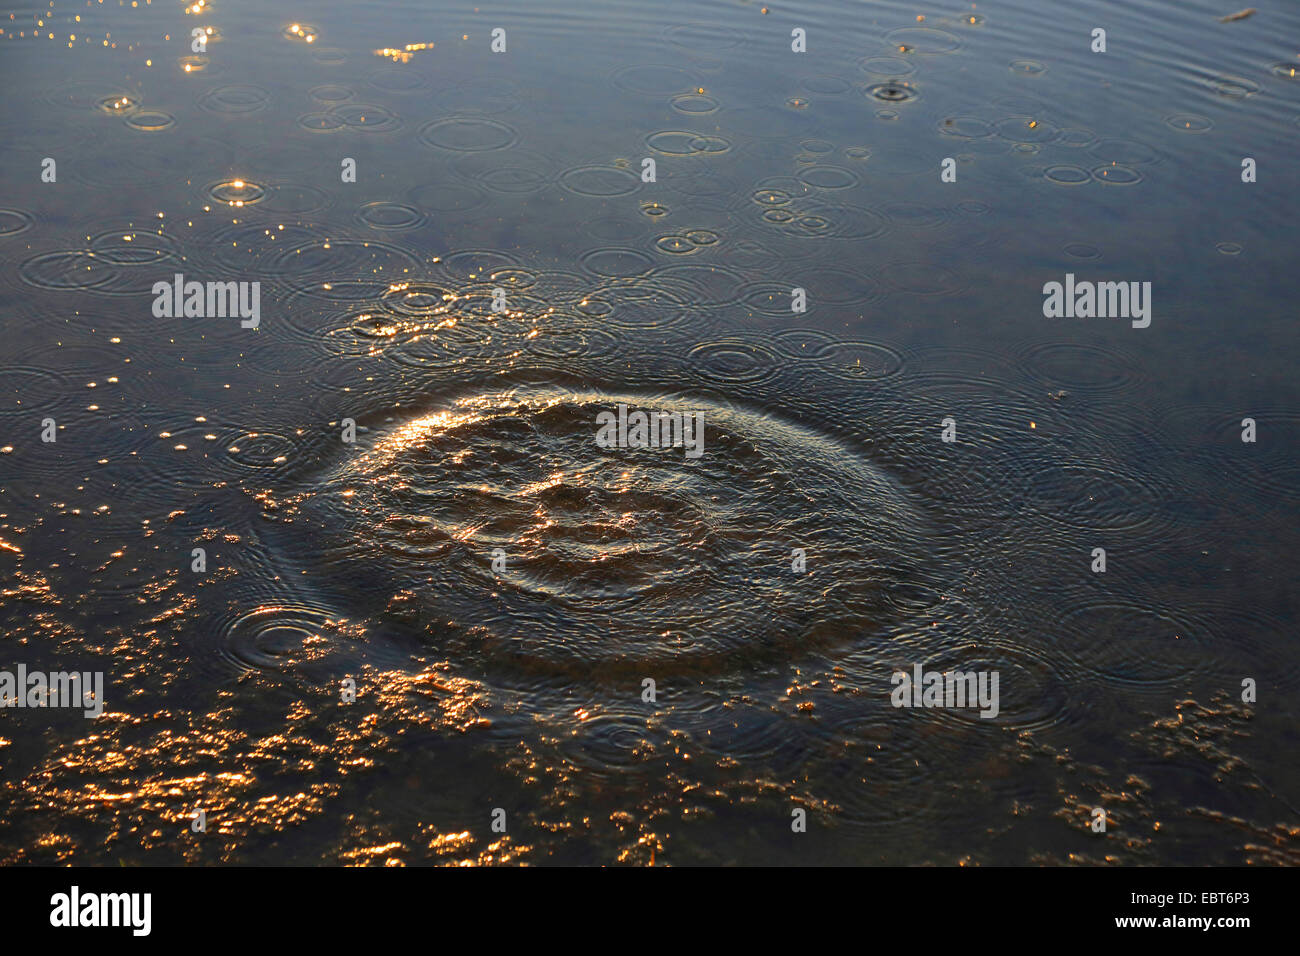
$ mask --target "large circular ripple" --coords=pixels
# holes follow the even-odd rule
[[[532,673],[658,676],[665,673],[721,673],[784,660],[834,644],[881,640],[906,612],[890,595],[924,570],[932,538],[927,522],[885,472],[845,441],[766,415],[684,395],[621,394],[532,386],[477,394],[421,411],[397,410],[363,422],[357,445],[304,492],[289,513],[301,532],[319,535],[324,568],[358,595],[369,595],[384,630],[410,629],[464,666]],[[617,410],[621,402],[634,409],[704,415],[703,455],[690,459],[682,447],[605,449],[596,443],[598,413]],[[806,549],[806,572],[792,570],[792,548]],[[505,553],[504,570],[492,566],[496,550]]]

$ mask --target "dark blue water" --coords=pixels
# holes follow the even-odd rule
[[[103,671],[105,709],[0,709],[0,859],[12,863],[446,863],[1227,864],[1296,862],[1298,407],[1294,151],[1300,124],[1300,11],[1284,4],[1229,23],[1212,3],[761,3],[261,4],[217,1],[10,8],[1,20],[0,324],[0,669]],[[598,418],[621,405],[704,417],[704,450],[598,446]],[[892,706],[892,675],[915,668],[999,675],[998,709]],[[1147,317],[1047,317],[1047,283],[1150,282]],[[185,281],[259,283],[259,316],[166,314],[154,286]]]

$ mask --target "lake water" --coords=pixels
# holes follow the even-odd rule
[[[1300,7],[1280,3],[1231,23],[1232,3],[984,3],[533,2],[494,9],[458,3],[109,3],[11,7],[0,21],[0,143],[0,670],[104,672],[103,710],[12,708],[0,712],[0,861],[23,863],[1227,864],[1297,862],[1297,491],[1300,486],[1295,150],[1300,133]],[[619,407],[704,416],[702,450],[597,445],[598,416]],[[996,673],[998,707],[894,707],[894,673]],[[1150,282],[1144,317],[1047,317],[1045,285]],[[258,320],[171,309],[175,278],[257,284]]]

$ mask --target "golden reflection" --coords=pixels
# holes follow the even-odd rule
[[[414,53],[433,49],[435,44],[431,41],[407,44],[400,48],[388,47],[372,51],[374,55],[389,59],[395,62],[408,63]]]

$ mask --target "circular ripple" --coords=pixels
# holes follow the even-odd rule
[[[553,181],[554,161],[543,155],[515,148],[507,151],[474,152],[465,154],[456,161],[455,166],[458,172],[493,191],[508,194],[522,194],[536,192]]]
[[[290,257],[284,257],[282,253],[310,242],[328,241],[315,230],[304,226],[289,224],[264,225],[260,224],[236,224],[224,228],[215,235],[213,243],[214,257],[220,264],[229,268],[259,275],[283,277],[294,274],[297,267]]]
[[[1160,517],[1166,491],[1146,477],[1120,470],[1117,466],[1085,463],[1072,463],[1044,467],[1026,477],[1023,500],[1037,507],[1052,520],[1087,531],[1131,531],[1151,525]]]
[[[128,227],[101,232],[90,239],[89,248],[97,257],[118,265],[136,266],[168,261],[178,261],[181,257],[181,248],[179,242],[167,235]]]
[[[634,332],[656,331],[684,324],[689,314],[688,300],[686,293],[654,288],[618,287],[600,290],[582,299],[576,306],[577,311],[600,322],[601,326]]]
[[[695,308],[717,308],[738,302],[746,282],[741,274],[726,267],[705,265],[694,265],[682,263],[657,270],[654,277],[656,289],[666,291],[673,297]]]
[[[401,247],[373,240],[333,239],[314,239],[299,245],[278,250],[272,261],[272,268],[288,271],[279,274],[334,276],[363,276],[374,282],[401,281],[420,265],[419,259]]]
[[[342,118],[333,112],[311,112],[298,117],[298,125],[307,130],[314,132],[331,132],[344,128],[346,124]]]
[[[632,92],[650,95],[667,95],[684,92],[698,88],[699,84],[694,75],[678,67],[667,65],[641,65],[621,69],[614,74],[613,79],[616,86]]]
[[[1097,143],[1097,136],[1093,131],[1081,128],[1062,128],[1053,142],[1056,146],[1071,148],[1085,148],[1093,146]]]
[[[763,343],[734,337],[697,345],[688,352],[687,359],[695,374],[706,381],[721,385],[752,384],[772,379],[778,375],[783,365],[779,355]]]
[[[942,788],[932,785],[942,767],[949,766],[952,734],[943,732],[924,716],[880,705],[870,712],[855,714],[850,720],[838,722],[835,728],[836,747],[819,748],[807,757],[800,772],[813,774],[822,781],[827,808],[847,827],[894,832],[930,818]],[[881,681],[888,688],[887,675]]]
[[[1135,141],[1119,139],[1107,139],[1098,141],[1088,151],[1098,159],[1108,164],[1114,163],[1123,166],[1135,166],[1152,164],[1158,161],[1159,157],[1155,149],[1143,143]]]
[[[686,93],[673,97],[670,103],[673,109],[689,115],[697,115],[711,113],[718,109],[719,103],[714,97],[697,93]]]
[[[857,185],[860,181],[859,177],[850,170],[843,167],[828,165],[814,165],[802,169],[798,175],[798,179],[806,185],[822,189],[836,189],[849,188]]]
[[[454,292],[449,288],[426,282],[403,282],[388,289],[378,300],[379,307],[395,314],[413,317],[424,317],[445,314],[456,297]]]
[[[7,208],[0,208],[0,238],[4,238],[18,234],[27,230],[35,223],[35,218],[32,214],[22,210]]]
[[[892,77],[901,77],[910,75],[915,72],[915,66],[912,62],[900,57],[890,56],[877,56],[861,59],[858,64],[860,68],[867,72]]]
[[[67,290],[96,288],[112,281],[118,276],[118,268],[112,262],[85,251],[61,251],[42,254],[28,259],[19,266],[19,273],[23,281],[30,285],[49,290]]]
[[[837,344],[838,340],[830,333],[817,329],[786,328],[776,333],[774,337],[775,346],[780,353],[794,360],[811,360],[817,353]]]
[[[1047,67],[1039,61],[1024,59],[1019,59],[1011,62],[1010,67],[1011,71],[1023,75],[1037,77],[1047,72]]]
[[[1092,172],[1093,178],[1100,182],[1113,185],[1135,185],[1143,180],[1142,174],[1133,168],[1115,164],[1095,168]]]
[[[297,446],[293,440],[284,436],[268,431],[249,431],[236,436],[225,449],[231,461],[247,469],[259,470],[280,468],[289,463],[295,455]]]
[[[655,132],[646,137],[645,143],[653,150],[668,155],[692,155],[725,152],[731,148],[730,142],[722,136],[706,135],[695,132],[674,130],[664,130]]]
[[[1093,177],[1090,171],[1081,167],[1067,164],[1048,166],[1043,172],[1044,178],[1057,185],[1078,185],[1089,182]]]
[[[314,88],[310,91],[310,95],[320,102],[333,104],[342,102],[352,98],[355,94],[350,88],[335,84],[326,84]]]
[[[961,47],[961,41],[957,36],[942,30],[920,27],[908,27],[895,30],[886,35],[886,39],[900,52],[927,55],[947,54],[954,52]]]
[[[135,112],[125,118],[124,122],[130,127],[137,130],[147,132],[155,132],[164,130],[174,125],[177,119],[171,114],[161,110],[143,109]]]
[[[292,41],[313,43],[320,38],[320,31],[318,27],[300,22],[284,25],[281,30],[281,37]]]
[[[313,51],[312,56],[313,60],[325,66],[337,66],[342,64],[347,61],[348,55],[346,51],[338,48],[327,48],[318,48]]]
[[[139,108],[139,101],[136,97],[123,93],[116,93],[100,98],[94,105],[100,111],[112,115],[127,115]]]
[[[1210,86],[1217,94],[1234,99],[1242,99],[1260,92],[1260,86],[1252,80],[1239,77],[1224,76],[1214,78],[1209,81]]]
[[[602,329],[553,327],[545,327],[530,333],[526,340],[525,348],[531,354],[550,359],[573,360],[615,354],[620,342],[613,334]]]
[[[582,256],[580,261],[584,270],[594,275],[605,277],[626,277],[644,274],[654,267],[654,260],[638,250],[625,248],[604,248],[591,251]]]
[[[426,222],[426,217],[418,209],[403,204],[379,201],[364,204],[358,210],[356,215],[359,221],[374,229],[389,231],[400,231],[418,228]]]
[[[214,68],[210,57],[205,55],[187,55],[177,58],[177,65],[182,72],[188,74],[203,72],[218,74],[226,72],[224,67]]]
[[[1097,259],[1101,257],[1101,251],[1096,246],[1085,243],[1069,243],[1062,247],[1062,251],[1071,258],[1082,259]]]
[[[888,226],[888,220],[880,214],[864,207],[851,205],[815,202],[804,205],[782,230],[787,235],[799,238],[824,238],[846,240],[863,240],[875,238],[884,233]]]
[[[1270,497],[1285,502],[1300,495],[1300,484],[1295,483],[1296,449],[1300,447],[1300,416],[1292,409],[1260,406],[1252,402],[1241,408],[1234,400],[1224,400],[1215,405],[1202,405],[1183,402],[1161,410],[1159,417],[1161,432],[1168,437],[1170,445],[1181,453],[1210,464],[1214,475],[1230,475],[1234,489],[1240,483],[1267,491]],[[1242,442],[1243,418],[1255,419],[1259,434],[1255,444]]]
[[[1058,128],[1033,116],[1010,116],[994,124],[998,137],[1018,143],[1045,143],[1050,141],[1058,134]]]
[[[210,184],[204,188],[205,195],[213,201],[230,206],[241,206],[254,204],[262,200],[266,194],[266,188],[256,183],[242,180],[228,180]]]
[[[418,137],[420,142],[427,146],[462,152],[476,152],[508,148],[517,141],[517,134],[514,129],[496,120],[474,117],[456,117],[437,121],[422,128]]]
[[[955,137],[972,139],[992,136],[995,131],[992,125],[976,117],[962,116],[956,116],[943,119],[938,125],[938,129],[942,134]]]
[[[1063,667],[1058,653],[1012,642],[1002,637],[981,635],[979,646],[930,658],[926,664],[926,670],[942,672],[997,673],[999,678],[999,711],[996,717],[982,717],[978,707],[939,708],[932,712],[935,720],[952,725],[1010,728],[1016,730],[1041,730],[1080,719],[1080,696],[1076,691],[1077,682],[1067,667]]]
[[[877,380],[896,376],[904,367],[902,354],[883,344],[864,342],[836,342],[819,350],[814,357],[821,370],[843,380],[858,382],[866,380]]]
[[[537,673],[730,672],[882,632],[899,614],[883,598],[925,560],[924,522],[898,490],[855,448],[772,415],[741,411],[699,398],[534,388],[471,395],[453,403],[373,423],[367,446],[347,455],[302,497],[299,506],[320,530],[320,573],[345,579],[356,593],[368,595],[384,624],[416,631],[443,653],[463,662]],[[704,454],[688,460],[684,448],[602,448],[595,441],[598,417],[619,407],[704,416]],[[818,570],[802,578],[790,572],[790,549],[796,545],[817,556]],[[735,363],[719,352],[698,358],[708,369]],[[400,620],[390,620],[390,600],[406,593]],[[493,571],[492,554],[499,547],[506,555],[505,570]],[[863,563],[862,542],[872,542],[870,561]],[[457,594],[455,611],[444,604],[446,594]]]
[[[639,189],[641,184],[639,177],[628,169],[611,166],[587,165],[570,169],[561,174],[559,181],[562,186],[572,192],[587,196],[606,197],[632,194]]]
[[[1138,604],[1100,601],[1068,607],[1055,620],[1055,645],[1080,668],[1108,682],[1135,688],[1165,687],[1185,683],[1209,664],[1207,649],[1217,640],[1208,623],[1184,611],[1169,611]]]
[[[222,650],[227,659],[243,670],[284,670],[321,657],[330,649],[334,629],[328,615],[321,610],[297,605],[267,605],[248,612],[227,623],[222,632]]]
[[[519,260],[511,254],[503,251],[487,249],[468,249],[455,252],[444,257],[437,265],[437,270],[457,284],[472,280],[479,280],[498,271],[519,266]]]
[[[342,121],[344,125],[350,128],[370,132],[388,132],[398,129],[402,124],[397,114],[387,108],[373,105],[349,104],[332,109],[333,115]]]
[[[48,368],[24,365],[8,361],[0,369],[0,415],[28,415],[53,408],[74,393],[73,385],[61,372]]]
[[[1207,118],[1196,114],[1182,113],[1176,113],[1165,118],[1165,123],[1172,128],[1181,132],[1198,133],[1206,132],[1213,128],[1213,122]]]
[[[946,208],[905,201],[884,203],[879,210],[892,225],[916,229],[933,229],[944,225],[951,219]]]
[[[698,249],[698,245],[684,236],[672,235],[657,237],[654,244],[659,251],[673,255],[687,255],[695,253]]]
[[[745,307],[769,316],[786,317],[791,316],[791,290],[793,283],[784,283],[768,281],[761,281],[747,285],[742,295],[741,300]],[[815,309],[816,295],[814,291],[814,301],[808,304]]]
[[[487,296],[463,296],[457,304],[458,315],[421,332],[385,354],[399,364],[414,368],[448,370],[462,368],[472,363],[490,360],[516,350],[518,338],[496,324],[498,317],[490,312],[491,298]]]
[[[918,94],[914,87],[893,81],[873,85],[867,89],[868,95],[876,99],[888,102],[905,102],[917,98]]]
[[[1034,377],[1050,388],[1099,395],[1127,391],[1138,385],[1143,377],[1137,365],[1121,353],[1093,345],[1077,345],[1066,343],[1034,344],[1022,351],[1020,358]]]
[[[213,112],[238,114],[258,111],[264,109],[269,103],[272,95],[270,91],[257,86],[238,84],[215,88],[202,95],[196,103],[200,108]]]

